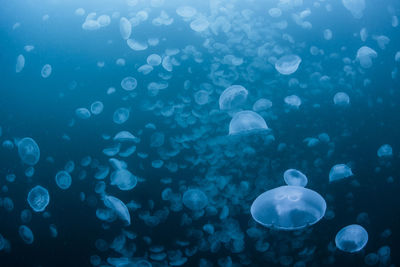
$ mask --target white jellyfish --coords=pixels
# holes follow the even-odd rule
[[[126,122],[129,118],[130,114],[130,110],[128,108],[124,108],[122,107],[115,110],[115,111],[113,115],[113,119],[114,123],[118,124],[122,124]]]
[[[134,90],[137,86],[137,81],[134,77],[128,76],[129,77],[125,77],[121,82],[121,86],[124,90],[129,91],[130,91]]]
[[[291,95],[289,96],[288,96],[284,98],[284,102],[290,107],[295,108],[293,109],[298,109],[302,103],[301,98],[296,95]]]
[[[352,224],[354,225],[349,225],[341,229],[337,234],[335,238],[335,243],[338,249],[345,252],[354,253],[358,252],[364,248],[368,241],[368,234],[366,230],[361,226],[356,224]]]
[[[348,95],[346,93],[342,92],[339,92],[335,94],[333,100],[334,104],[338,106],[346,106],[350,104],[350,99]]]
[[[365,46],[363,46],[359,48],[357,52],[356,58],[359,62],[362,68],[368,68],[372,67],[372,59],[376,58],[378,54],[377,53],[377,52],[369,47]]]
[[[121,190],[130,190],[134,188],[137,184],[137,177],[127,170],[125,169],[121,169],[114,171],[111,175],[111,185],[115,185]]]
[[[378,150],[377,153],[378,157],[383,158],[391,157],[393,155],[393,151],[392,147],[388,144],[386,144],[382,145]]]
[[[190,28],[194,31],[198,32],[202,32],[206,30],[209,26],[210,24],[208,20],[205,18],[201,17],[194,20],[190,23]]]
[[[32,166],[37,164],[40,158],[40,150],[38,145],[33,139],[29,137],[26,137],[22,139],[17,143],[18,149],[18,153],[23,163],[27,164]]]
[[[203,209],[204,208],[208,205],[208,199],[206,195],[202,190],[198,189],[188,189],[183,195],[182,200],[183,204],[188,208],[194,211]]]
[[[32,209],[36,212],[42,212],[46,208],[49,203],[50,199],[48,190],[45,188],[39,185],[38,185],[34,187],[29,191],[27,199],[28,203]]]
[[[55,180],[58,187],[64,190],[68,189],[71,185],[72,181],[71,175],[66,171],[60,171],[56,173]]]
[[[222,92],[219,99],[219,106],[221,110],[232,110],[240,108],[245,102],[247,98],[248,94],[248,93],[247,89],[240,85],[231,85]]]
[[[233,135],[253,133],[268,130],[267,124],[266,123],[264,119],[260,115],[255,112],[247,110],[248,111],[242,111],[235,113],[235,114],[231,120],[229,127],[229,135]]]
[[[326,210],[326,203],[323,197],[316,192],[315,191],[298,186],[282,186],[267,191],[258,196],[254,201],[251,206],[250,212],[254,220],[265,227],[283,230],[298,230],[317,223],[324,215]]]
[[[22,71],[25,65],[25,58],[21,53],[17,58],[16,66],[15,70],[17,74],[18,73]]]
[[[308,181],[307,177],[301,171],[294,169],[289,169],[284,172],[284,179],[286,184],[288,185],[305,187],[307,185]]]
[[[301,59],[299,56],[291,54],[292,55],[287,55],[283,56],[276,61],[275,63],[275,67],[278,72],[284,75],[288,75],[292,74],[297,71],[298,68],[302,60]]]
[[[197,10],[195,8],[188,6],[181,6],[176,9],[176,13],[180,16],[186,19],[193,17],[195,14],[196,16]]]
[[[130,22],[127,18],[123,17],[120,20],[120,26],[119,24],[120,29],[120,33],[122,37],[124,40],[128,40],[130,37],[132,29],[132,26]]]
[[[337,164],[332,167],[329,174],[329,182],[333,182],[336,181],[349,177],[353,175],[351,168],[344,164]]]
[[[363,12],[365,8],[365,0],[342,0],[342,2],[345,8],[350,11],[354,18],[359,19],[363,16]]]
[[[51,75],[52,71],[52,66],[49,64],[45,64],[42,68],[41,72],[41,76],[44,78],[48,78]]]

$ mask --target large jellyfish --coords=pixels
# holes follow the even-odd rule
[[[362,250],[367,243],[368,241],[368,234],[366,230],[361,226],[356,224],[352,224],[354,225],[349,225],[341,229],[337,234],[335,238],[335,243],[338,249],[345,252],[354,253],[359,251]]]
[[[130,216],[130,214],[127,207],[126,206],[121,200],[115,197],[107,195],[105,195],[103,201],[105,206],[110,209],[114,211],[125,223],[126,225],[130,225],[131,221]]]
[[[208,204],[208,199],[204,192],[202,190],[198,189],[189,189],[183,194],[182,201],[185,206],[190,209],[196,211],[196,210],[200,210],[207,206]]]
[[[32,188],[28,194],[27,201],[31,208],[36,212],[42,212],[46,208],[49,203],[50,197],[49,198],[49,193],[47,189],[39,185],[38,185],[33,188]]]
[[[358,49],[356,58],[359,62],[362,68],[368,68],[372,67],[372,59],[377,57],[377,52],[369,47],[366,46],[362,46],[362,47]]]
[[[219,99],[219,106],[221,110],[230,110],[237,109],[244,104],[247,98],[248,94],[248,93],[247,89],[240,85],[231,85],[222,92]]]
[[[40,151],[39,147],[35,141],[31,138],[30,137],[26,137],[22,139],[17,143],[18,148],[18,152],[21,159],[23,163],[33,166],[34,165],[39,161],[40,155]]]
[[[307,177],[301,171],[294,169],[289,169],[284,172],[284,179],[286,184],[288,185],[305,187],[307,185],[308,181]]]
[[[263,131],[268,130],[267,124],[266,123],[264,119],[260,115],[255,112],[247,110],[248,111],[242,111],[235,113],[235,114],[231,120],[229,127],[229,135],[233,135],[251,133],[258,131]]]
[[[323,197],[316,192],[312,190],[297,186],[281,186],[267,191],[258,196],[252,204],[250,211],[252,216],[255,221],[264,226],[270,228],[276,228],[282,230],[298,230],[317,223],[324,215],[326,210],[326,203]]]

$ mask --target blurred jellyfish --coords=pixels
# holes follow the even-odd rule
[[[137,177],[132,174],[132,173],[125,169],[115,170],[111,175],[111,185],[115,185],[121,190],[130,190],[134,188],[137,184]]]
[[[288,75],[292,74],[297,71],[298,68],[301,62],[301,58],[299,56],[295,55],[285,55],[278,59],[275,63],[275,69],[280,73],[284,75]]]
[[[362,46],[362,47],[358,49],[356,58],[359,62],[362,68],[368,68],[372,67],[372,59],[377,57],[377,55],[378,55],[376,51],[366,46]]]
[[[365,0],[342,0],[342,2],[345,8],[350,11],[354,18],[359,19],[363,16],[363,12],[365,8]]]
[[[389,144],[385,144],[383,145],[378,149],[377,153],[378,157],[383,158],[391,157],[393,155],[393,151],[391,146]]]
[[[55,179],[56,183],[58,187],[64,190],[68,189],[71,185],[72,179],[70,175],[67,171],[60,171],[56,174]]]
[[[41,75],[43,78],[47,78],[51,75],[52,71],[52,66],[48,64],[45,64],[42,69],[41,71]]]
[[[22,139],[17,143],[18,148],[18,152],[21,159],[23,163],[33,166],[34,165],[39,161],[40,157],[40,151],[39,147],[35,141],[31,138],[30,137],[26,137]]]
[[[22,71],[25,65],[25,58],[21,53],[17,58],[16,68],[15,69],[16,73],[18,73]]]
[[[137,86],[137,81],[134,77],[128,76],[129,77],[125,77],[121,82],[121,86],[124,90],[129,91],[130,91],[134,90]]]
[[[126,18],[124,17],[123,16],[120,20],[120,25],[119,25],[121,37],[125,40],[128,40],[131,34],[132,28],[131,22]]]
[[[338,249],[345,252],[354,253],[359,251],[362,250],[367,243],[368,239],[368,233],[362,226],[355,224],[344,227],[337,234],[335,238],[335,243]]]
[[[248,94],[248,93],[247,89],[240,85],[231,85],[222,92],[219,99],[219,105],[220,109],[225,111],[234,110],[240,108],[245,102],[247,98]]]
[[[34,240],[34,236],[30,228],[24,225],[21,225],[18,231],[21,238],[26,244],[32,244]]]
[[[29,191],[27,199],[28,203],[32,209],[36,212],[42,212],[46,208],[49,203],[50,197],[47,189],[39,185],[33,188]]]
[[[348,95],[346,93],[342,92],[339,92],[335,94],[333,100],[334,104],[340,106],[346,106],[350,104],[350,99]]]
[[[272,228],[276,228],[282,230],[297,230],[315,224],[324,216],[326,209],[326,202],[318,193],[312,190],[297,186],[283,186],[266,191],[258,196],[254,201],[251,206],[250,212],[254,220],[265,227]]]
[[[202,190],[198,189],[188,189],[183,195],[182,200],[183,204],[188,208],[194,211],[203,209],[204,208],[208,205],[208,199],[204,192]]]
[[[288,96],[284,98],[284,102],[289,106],[294,108],[297,109],[300,107],[301,103],[302,103],[300,98],[296,95],[292,95]]]
[[[90,110],[92,114],[96,115],[100,114],[103,111],[104,107],[103,103],[100,101],[96,101],[91,104]]]
[[[252,111],[247,110],[249,111],[242,111],[235,113],[235,114],[231,120],[229,127],[229,135],[233,135],[253,133],[256,132],[268,130],[267,124],[266,123],[264,119],[258,114]]]
[[[307,185],[308,181],[307,177],[300,171],[295,169],[289,169],[284,172],[284,179],[286,184],[288,185],[295,186],[299,186],[304,187]]]
[[[103,201],[105,206],[110,209],[114,211],[125,223],[126,225],[130,225],[131,221],[130,216],[130,214],[127,207],[126,206],[122,201],[115,197],[107,195],[105,195]]]
[[[344,164],[337,164],[332,167],[329,174],[329,182],[333,182],[339,180],[349,177],[353,175],[351,168]]]
[[[113,119],[114,123],[118,124],[122,124],[126,122],[129,118],[130,114],[130,110],[128,108],[124,108],[122,107],[115,110],[115,111],[113,115]]]

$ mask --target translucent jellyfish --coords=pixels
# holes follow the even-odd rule
[[[21,225],[18,231],[21,238],[26,244],[32,244],[34,240],[34,236],[33,233],[30,228],[24,225]]]
[[[91,115],[90,111],[86,108],[77,108],[75,111],[76,116],[81,119],[86,120],[84,119],[88,119],[92,116]]]
[[[102,15],[98,17],[97,20],[101,27],[105,27],[109,25],[111,23],[111,19],[110,16],[106,15]]]
[[[125,77],[121,82],[121,86],[124,90],[129,91],[130,91],[134,90],[137,86],[137,80],[133,77],[127,76],[129,77]]]
[[[132,50],[137,51],[142,51],[147,49],[148,47],[147,43],[137,41],[137,40],[132,39],[128,39],[127,42],[127,44]]]
[[[190,23],[190,27],[193,31],[200,32],[204,31],[209,27],[209,23],[207,19],[205,18],[197,18]]]
[[[272,102],[270,100],[263,98],[262,98],[258,100],[253,104],[253,111],[258,112],[267,110],[271,108],[272,106]]]
[[[121,200],[115,197],[107,195],[105,195],[103,201],[105,206],[109,208],[115,212],[125,223],[126,225],[130,225],[131,221],[130,216],[130,214],[127,207],[126,206]]]
[[[151,66],[159,66],[161,64],[162,60],[161,56],[160,56],[157,54],[152,54],[148,56],[146,62],[147,60],[147,63]]]
[[[183,195],[182,200],[183,204],[189,209],[194,211],[201,210],[207,206],[208,204],[208,199],[206,195],[202,190],[198,189],[188,189]]]
[[[277,8],[272,8],[268,10],[268,13],[271,17],[276,18],[280,17],[282,14],[282,13],[281,9]]]
[[[297,71],[298,68],[302,60],[301,59],[299,56],[295,55],[291,54],[293,55],[287,55],[283,56],[276,61],[275,63],[275,67],[278,72],[284,75],[288,75],[292,74]]]
[[[393,151],[391,146],[389,144],[385,144],[383,145],[378,149],[377,153],[378,157],[382,158],[383,157],[391,157],[393,155]]]
[[[17,58],[16,67],[15,71],[17,72],[15,73],[18,73],[22,71],[25,65],[25,58],[21,53]]]
[[[284,98],[284,102],[289,106],[294,108],[297,109],[300,107],[301,103],[302,103],[300,98],[296,95],[292,95],[288,96]]]
[[[39,147],[35,141],[30,137],[26,137],[22,139],[17,143],[18,149],[18,153],[23,163],[27,164],[32,166],[37,164],[40,158],[40,151]]]
[[[127,18],[123,17],[120,20],[120,24],[119,26],[121,35],[124,40],[128,40],[130,38],[132,29],[132,26],[130,22]]]
[[[312,190],[297,186],[281,186],[267,191],[258,196],[252,204],[250,211],[252,216],[255,221],[264,226],[270,228],[276,228],[282,230],[298,230],[317,223],[324,215],[326,210],[326,202],[318,193]]]
[[[75,15],[79,16],[83,16],[85,14],[85,10],[82,8],[77,8],[75,11]]]
[[[96,101],[92,103],[90,109],[91,113],[95,115],[98,115],[103,111],[104,107],[103,103],[100,101]]]
[[[331,30],[330,29],[326,29],[323,31],[324,39],[326,40],[330,40],[332,39],[332,35],[333,35]]]
[[[335,241],[336,247],[340,250],[345,252],[354,253],[358,252],[364,248],[368,241],[368,234],[366,230],[362,226],[355,224],[349,225],[343,228],[336,234]]]
[[[140,141],[140,139],[128,131],[121,131],[117,133],[113,138],[114,141],[123,142],[132,142],[139,143]]]
[[[245,134],[254,133],[256,132],[268,130],[267,124],[266,123],[264,119],[258,114],[252,111],[242,111],[235,113],[235,114],[231,120],[229,127],[229,135]]]
[[[55,180],[58,187],[64,190],[68,189],[71,185],[72,181],[72,179],[70,175],[67,171],[60,171],[56,173]]]
[[[247,98],[248,94],[248,93],[247,89],[240,85],[231,85],[222,92],[219,99],[219,106],[221,110],[232,110],[240,108],[245,102]]]
[[[46,208],[49,203],[50,199],[48,190],[42,186],[38,185],[33,188],[29,191],[27,199],[28,203],[32,209],[36,212],[42,212]]]
[[[334,104],[340,106],[346,106],[350,104],[350,99],[348,95],[346,93],[342,92],[339,92],[335,94],[333,100]]]
[[[375,253],[370,253],[366,255],[364,259],[364,263],[369,266],[373,266],[377,264],[379,261],[379,256]]]
[[[359,62],[362,68],[368,68],[372,67],[372,59],[377,57],[377,52],[374,50],[366,46],[362,46],[362,47],[358,49],[356,58]]]
[[[209,97],[210,93],[205,90],[200,90],[196,92],[195,92],[194,96],[195,102],[199,105],[204,105],[208,103],[209,101]]]
[[[176,9],[176,13],[180,16],[184,18],[190,18],[197,14],[197,10],[195,8],[188,6],[181,6]]]
[[[115,170],[111,175],[111,185],[115,185],[121,190],[130,190],[134,188],[137,184],[137,177],[127,170],[125,169]]]
[[[49,64],[45,64],[42,68],[41,72],[41,76],[44,78],[48,78],[51,75],[52,71],[52,66]]]
[[[342,0],[342,2],[345,8],[350,11],[354,18],[359,19],[363,16],[363,12],[365,8],[365,0]]]
[[[129,119],[130,113],[129,109],[125,108],[118,108],[114,113],[113,115],[113,119],[114,123],[118,124],[122,124],[124,123]]]
[[[353,175],[351,168],[344,164],[337,164],[332,167],[329,174],[329,182],[333,182],[339,180],[349,177]]]
[[[300,171],[295,169],[289,169],[284,172],[284,179],[286,184],[288,185],[295,186],[299,186],[304,187],[307,185],[308,181],[307,177]]]

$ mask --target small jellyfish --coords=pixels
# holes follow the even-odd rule
[[[276,228],[282,230],[298,230],[317,223],[324,215],[326,210],[326,202],[318,193],[312,190],[297,186],[283,186],[266,191],[258,196],[254,201],[251,206],[250,212],[254,220],[265,227],[272,228]]]
[[[126,206],[121,200],[115,197],[107,195],[105,195],[103,201],[105,206],[110,209],[114,211],[125,223],[126,225],[130,225],[131,221],[130,216],[130,214],[127,207]]]
[[[52,71],[52,66],[49,64],[45,64],[42,68],[41,72],[41,76],[44,78],[48,78],[51,75]]]
[[[111,175],[111,185],[116,185],[120,190],[124,190],[125,191],[133,189],[137,184],[137,177],[127,170],[125,169],[115,170]]]
[[[147,64],[151,66],[159,66],[161,64],[162,60],[161,56],[160,56],[157,54],[152,54],[148,56],[146,62],[147,60]]]
[[[388,158],[392,156],[393,155],[393,151],[392,147],[388,144],[386,144],[382,145],[378,150],[377,153],[378,157],[383,158]]]
[[[68,189],[71,185],[72,179],[70,175],[67,171],[60,171],[56,173],[55,180],[58,187],[64,190]]]
[[[256,112],[264,111],[270,109],[272,106],[272,102],[270,100],[263,98],[259,99],[254,103],[252,110]]]
[[[349,177],[353,175],[351,168],[344,164],[337,164],[332,167],[329,174],[329,182],[333,182],[339,180]]]
[[[200,17],[194,20],[190,23],[190,28],[194,31],[198,32],[202,32],[209,28],[210,23],[209,22],[206,18]]]
[[[337,234],[335,238],[335,243],[338,249],[345,252],[354,253],[358,252],[364,248],[367,243],[368,239],[368,234],[366,230],[361,226],[356,224],[352,224],[354,225],[349,225],[341,229]]]
[[[128,40],[131,34],[132,28],[131,22],[126,18],[124,17],[123,16],[120,20],[120,24],[119,26],[121,35],[124,40]]]
[[[247,89],[240,85],[231,85],[222,92],[219,99],[219,105],[220,109],[225,111],[230,110],[232,110],[240,108],[245,102],[247,98],[248,94],[248,93]]]
[[[194,211],[201,210],[207,206],[208,204],[208,199],[206,195],[202,190],[198,189],[188,189],[183,195],[182,200],[183,204],[189,209]]]
[[[48,190],[45,188],[39,185],[37,185],[29,191],[27,199],[28,203],[32,209],[36,212],[40,212],[44,211],[48,204],[50,199]]]
[[[26,244],[32,244],[34,240],[34,236],[33,233],[30,228],[24,225],[21,225],[18,231],[21,238]]]
[[[34,165],[36,165],[40,158],[40,150],[38,145],[33,139],[29,137],[26,137],[22,139],[17,143],[18,148],[18,152],[21,159],[23,163],[33,166]]]
[[[300,171],[295,169],[289,169],[284,172],[284,179],[286,184],[288,185],[305,187],[307,185],[308,181],[307,177]]]
[[[258,114],[252,111],[242,111],[235,113],[235,114],[231,120],[229,127],[229,135],[246,134],[251,133],[268,130],[267,124],[266,123],[264,119]]]
[[[348,106],[350,103],[350,99],[348,95],[346,93],[342,92],[339,92],[335,94],[333,100],[334,104],[338,106]]]
[[[376,58],[378,54],[377,53],[377,52],[369,47],[365,46],[362,46],[362,47],[358,49],[356,58],[359,62],[362,68],[368,68],[372,67],[372,59]]]
[[[299,56],[295,55],[291,54],[293,55],[287,55],[283,56],[276,61],[275,64],[275,69],[280,73],[284,75],[288,75],[292,74],[297,71],[298,68],[302,60],[301,59]]]
[[[116,109],[113,115],[113,122],[117,124],[122,124],[126,122],[129,119],[130,111],[129,109],[121,107],[121,108]]]
[[[25,58],[21,53],[17,58],[16,68],[15,69],[16,73],[18,73],[22,71],[25,65]]]
[[[342,0],[342,2],[345,8],[350,11],[354,18],[359,19],[363,16],[363,12],[365,8],[365,0]]]
[[[295,108],[293,109],[298,109],[300,107],[301,103],[302,103],[300,98],[296,95],[291,95],[289,96],[288,96],[284,98],[284,102],[290,107]]]
[[[86,108],[77,108],[75,111],[76,116],[81,119],[86,120],[84,119],[88,119],[92,116],[91,115],[90,111]]]
[[[134,90],[137,86],[137,82],[136,78],[129,76],[127,77],[125,77],[121,82],[121,86],[124,90],[129,91],[130,91]]]
[[[176,13],[180,16],[184,18],[190,18],[197,14],[197,10],[195,8],[188,6],[181,6],[176,9]]]
[[[98,115],[103,111],[104,107],[103,103],[100,101],[96,101],[92,103],[90,109],[91,113],[95,115]]]

